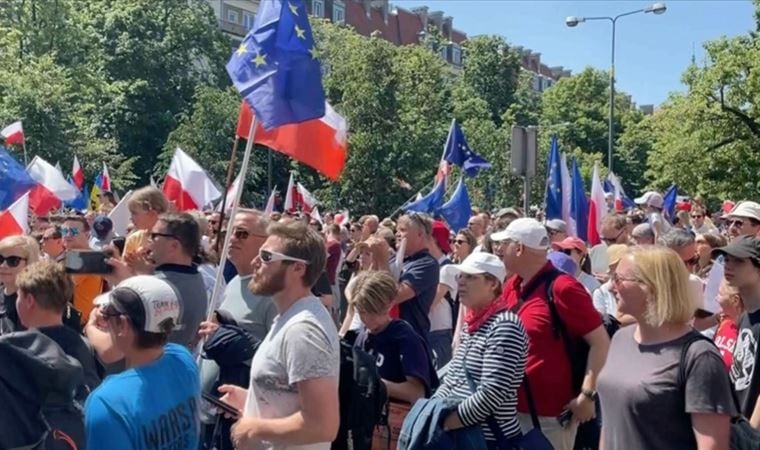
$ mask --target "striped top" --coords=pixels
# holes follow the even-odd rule
[[[497,441],[486,421],[489,416],[493,416],[507,439],[519,435],[521,431],[517,415],[517,390],[524,376],[528,345],[527,335],[518,317],[508,310],[491,316],[474,334],[470,335],[466,328],[462,330],[462,339],[442,384],[432,398],[454,397],[463,399],[458,408],[458,413],[462,422],[465,426],[480,424],[488,441]],[[469,374],[477,389],[473,394],[465,375],[464,367],[465,357]]]

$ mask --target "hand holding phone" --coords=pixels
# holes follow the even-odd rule
[[[225,402],[214,396],[207,393],[203,393],[202,396],[203,400],[211,404],[222,414],[226,417],[237,421],[240,417],[240,411],[228,403]]]
[[[113,271],[113,267],[105,262],[109,257],[106,252],[98,251],[70,250],[66,252],[64,260],[64,266],[67,273],[82,274],[109,274]]]

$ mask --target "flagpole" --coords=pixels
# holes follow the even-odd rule
[[[221,230],[224,219],[226,208],[227,195],[231,185],[235,158],[240,137],[236,135],[233,145],[230,160],[228,164],[225,188],[222,195],[220,218],[217,226],[216,235],[219,237]],[[219,241],[217,238],[215,251],[219,254]],[[241,190],[239,186],[238,191]]]
[[[267,195],[270,195],[272,191],[272,150],[270,147],[268,150],[268,173],[267,171],[268,179],[267,177],[268,185],[268,190]]]
[[[22,141],[22,146],[24,157],[24,162],[25,166],[28,166],[28,162],[27,151],[25,141],[25,137]]]
[[[435,178],[431,181],[420,190],[416,193],[411,196],[411,197],[395,210],[393,212],[389,217],[393,218],[396,214],[397,214],[407,205],[421,192],[426,190],[432,185],[436,182]]]

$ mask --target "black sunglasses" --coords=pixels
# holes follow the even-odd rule
[[[176,235],[171,234],[154,232],[150,232],[150,239],[154,241],[155,241],[157,237],[163,237],[173,239],[178,239]]]
[[[616,236],[612,238],[607,238],[603,237],[599,238],[605,243],[609,245],[609,244],[613,244],[617,242],[618,238],[622,235],[625,230],[621,230]]]
[[[5,264],[9,267],[13,268],[18,267],[21,261],[27,261],[27,258],[25,258],[17,256],[7,256],[0,255],[0,266],[4,264]]]

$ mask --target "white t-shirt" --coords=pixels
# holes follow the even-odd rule
[[[594,277],[582,271],[581,271],[577,277],[578,281],[587,289],[589,293],[592,293],[601,287],[601,283]]]
[[[705,221],[701,227],[695,227],[691,230],[696,234],[718,233],[718,231],[716,227],[710,225],[706,222]]]
[[[432,305],[429,315],[431,324],[430,331],[449,330],[454,328],[453,322],[452,309],[447,300],[443,299],[439,302]],[[457,296],[458,286],[456,276],[456,271],[451,269],[445,270],[451,265],[444,265],[440,270],[439,281],[439,285],[446,285],[449,289],[449,295],[453,298]]]
[[[651,212],[648,216],[649,223],[655,231],[655,235],[658,237],[667,232],[673,227],[667,220],[665,220],[661,213],[657,212]]]
[[[300,410],[297,382],[306,380],[327,377],[336,377],[334,396],[338,396],[339,354],[339,337],[333,321],[327,310],[317,297],[309,296],[298,301],[285,312],[275,318],[271,328],[258,349],[252,361],[250,382],[244,412],[244,417],[281,418],[289,416]],[[251,449],[258,450],[330,450],[331,443],[327,442],[305,445],[288,445],[260,442]]]
[[[601,314],[605,314],[613,316],[616,316],[617,312],[617,300],[614,294],[610,290],[610,282],[606,282],[599,287],[599,289],[595,290],[592,295],[594,308]]]

